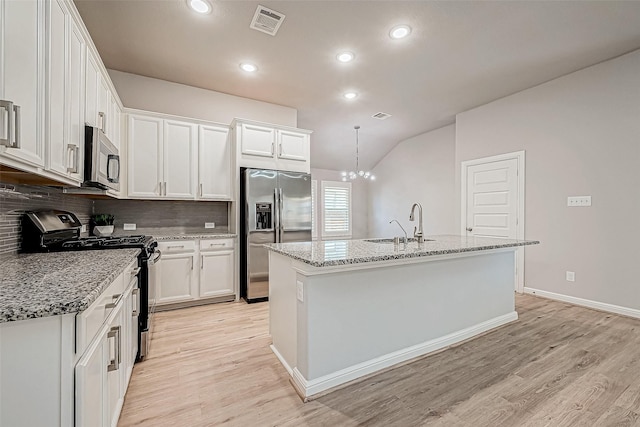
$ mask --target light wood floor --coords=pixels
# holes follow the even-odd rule
[[[188,427],[225,425],[234,426],[474,426],[640,426],[640,321],[525,295],[517,297],[518,321],[458,346],[368,378],[305,404],[296,396],[286,373],[268,347],[268,304],[225,303],[160,313],[155,316],[155,330],[148,359],[136,365],[118,426]]]

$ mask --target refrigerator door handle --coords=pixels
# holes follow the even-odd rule
[[[279,218],[279,228],[278,226],[279,239],[278,237],[279,242],[282,242],[283,238],[283,231],[284,227],[282,223],[283,211],[283,192],[282,188],[279,188],[279,202],[278,206]]]
[[[280,243],[280,216],[279,189],[275,187],[274,192],[274,225],[275,239],[275,243]]]

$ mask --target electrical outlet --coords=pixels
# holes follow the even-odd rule
[[[575,272],[570,271],[566,271],[566,280],[571,282],[575,282]]]
[[[211,229],[215,228],[215,223],[213,222],[205,222],[205,229]]]
[[[571,196],[567,198],[567,206],[572,207],[586,207],[591,206],[591,196]]]
[[[87,226],[86,224],[82,224],[81,227],[81,232],[87,232]]]
[[[124,223],[123,225],[123,229],[126,231],[131,231],[136,230],[137,227],[135,223]]]
[[[304,301],[303,288],[303,283],[299,281],[297,281],[296,284],[297,297],[298,301],[302,302]]]

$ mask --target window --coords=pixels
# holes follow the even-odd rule
[[[317,240],[317,224],[318,220],[317,213],[317,180],[311,180],[311,201],[312,205],[311,210],[312,234],[312,240]]]
[[[322,181],[322,237],[351,237],[352,233],[351,216],[351,182],[346,182]]]

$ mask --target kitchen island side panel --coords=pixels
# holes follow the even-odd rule
[[[304,302],[298,302],[299,314],[305,313],[304,329],[298,331],[298,370],[309,381],[391,353],[440,338],[506,315],[515,314],[514,282],[514,250],[501,252],[470,254],[466,256],[399,266],[376,266],[366,269],[315,275],[304,277]]]
[[[292,259],[283,255],[269,251],[269,331],[272,338],[272,347],[282,362],[286,363],[285,368],[290,372],[297,364],[297,332],[296,273],[292,266]]]

